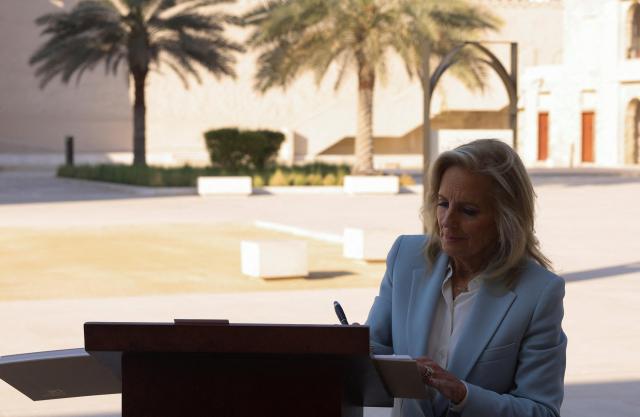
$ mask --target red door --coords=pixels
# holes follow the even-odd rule
[[[548,112],[543,112],[538,114],[538,160],[546,160],[548,157],[548,143],[549,121],[549,116]]]
[[[594,162],[594,112],[582,112],[582,162]]]

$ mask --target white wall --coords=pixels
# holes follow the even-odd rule
[[[581,112],[586,111],[595,111],[595,164],[604,167],[624,164],[625,115],[629,101],[640,96],[640,59],[626,59],[626,50],[628,46],[627,19],[631,1],[608,0],[565,0],[564,64],[553,67],[530,68],[523,77],[524,92],[521,98],[521,103],[524,109],[521,119],[525,127],[523,135],[526,139],[524,158],[529,164],[536,164],[537,144],[537,113],[542,110],[550,111],[550,156],[547,165],[558,166],[581,164]],[[546,110],[541,108],[540,101],[548,101]],[[575,150],[571,161],[569,149]]]
[[[430,144],[431,156],[430,161],[434,162],[439,154],[443,152],[477,139],[498,139],[512,146],[513,144],[513,135],[511,130],[507,129],[439,129],[431,131],[431,140]],[[384,155],[374,155],[374,169],[420,169],[423,165],[423,158],[422,154],[407,154],[397,155],[388,154]],[[354,159],[354,155],[321,155],[316,158],[322,161],[333,163],[353,163]]]
[[[616,114],[612,115],[610,124],[616,127],[616,147],[612,149],[602,150],[608,161],[615,161],[620,164],[624,163],[626,128],[626,113],[630,102],[636,98],[640,98],[640,59],[624,59],[624,55],[628,46],[628,30],[627,21],[630,9],[634,2],[628,1],[622,1],[611,7],[613,13],[617,13],[620,23],[618,28],[620,57],[617,71],[613,72],[610,82],[618,87],[616,90]]]

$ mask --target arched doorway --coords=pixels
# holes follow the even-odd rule
[[[634,99],[629,104],[627,110],[625,126],[625,135],[624,158],[625,164],[640,164],[640,99]]]
[[[628,35],[628,39],[627,58],[631,59],[635,59],[640,58],[640,6],[637,4],[635,4],[629,9],[627,21],[628,28],[627,31]]]

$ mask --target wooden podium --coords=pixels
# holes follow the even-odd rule
[[[276,325],[187,322],[177,324],[121,323],[85,323],[85,350],[122,378],[122,417],[129,417],[239,417],[243,416],[348,417],[362,416],[362,406],[388,406],[390,400],[370,361],[369,342],[369,328],[364,326]]]

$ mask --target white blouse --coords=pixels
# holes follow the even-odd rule
[[[439,297],[433,322],[428,339],[427,356],[439,364],[443,369],[447,369],[448,360],[460,338],[465,323],[469,317],[481,284],[480,279],[474,278],[468,284],[468,291],[461,293],[453,300],[452,276],[453,271],[450,263],[441,289],[441,297]],[[452,404],[451,409],[457,412],[461,411],[467,400],[466,394],[464,399],[459,404]]]

